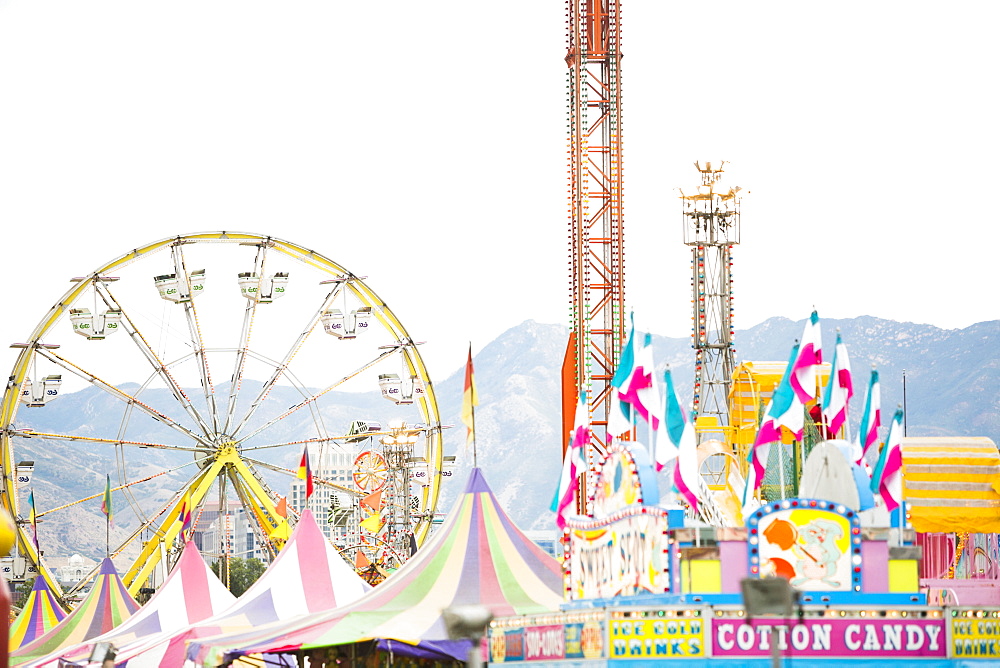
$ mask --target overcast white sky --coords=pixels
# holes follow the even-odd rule
[[[564,4],[554,0],[383,2],[214,0],[0,0],[0,266],[4,287],[0,342],[22,341],[75,277],[92,271],[134,247],[176,234],[223,229],[268,234],[309,246],[368,279],[423,348],[432,376],[440,380],[463,364],[469,341],[475,350],[526,319],[565,324],[568,312],[565,129]],[[626,1],[623,8],[624,108],[627,298],[641,328],[669,336],[689,335],[689,249],[682,244],[677,188],[698,183],[692,160],[729,160],[729,180],[745,188],[742,243],[736,250],[737,328],[747,328],[775,314],[802,320],[815,304],[821,317],[875,316],[955,328],[1000,317],[994,274],[998,240],[996,70],[1000,3]],[[0,365],[13,366],[14,354],[4,347]]]

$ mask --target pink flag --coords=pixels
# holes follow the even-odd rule
[[[836,438],[842,426],[846,421],[849,401],[853,395],[852,375],[846,346],[842,341],[838,330],[831,372],[823,398],[822,407],[824,416],[830,433]]]
[[[886,506],[887,510],[892,511],[903,503],[902,480],[902,461],[901,450],[903,410],[898,408],[890,424],[888,434],[872,477],[871,486],[872,491],[880,494]]]
[[[637,415],[647,422],[654,431],[659,428],[660,417],[654,412],[659,409],[660,403],[657,387],[653,380],[653,371],[654,365],[651,341],[651,334],[644,334],[643,342],[635,356],[634,364],[626,382],[619,390],[620,399],[629,404]]]
[[[664,374],[665,392],[665,406],[663,422],[664,429],[658,432],[654,459],[657,471],[661,470],[670,459],[677,458],[672,478],[674,487],[684,500],[697,512],[698,504],[697,492],[699,471],[697,455],[697,446],[693,426],[688,420],[677,397],[672,379],[671,372],[668,367]]]
[[[565,455],[558,488],[552,502],[550,509],[556,512],[556,525],[561,529],[565,528],[567,516],[575,511],[575,503],[578,486],[577,480],[586,467],[584,452],[590,438],[590,429],[589,424],[590,416],[585,393],[581,393],[575,416],[574,425]]]
[[[822,362],[822,352],[821,333],[818,315],[815,309],[806,322],[797,358],[794,362],[793,372],[790,378],[791,385],[798,399],[802,404],[806,404],[815,397],[817,372]]]
[[[877,370],[872,368],[864,409],[859,429],[857,444],[855,451],[858,455],[857,464],[863,464],[870,449],[878,443],[878,430],[881,424],[880,409],[880,384]]]
[[[763,481],[765,467],[768,461],[771,443],[781,443],[781,426],[787,427],[794,434],[796,439],[801,439],[804,426],[804,408],[792,387],[790,378],[794,375],[792,362],[801,357],[799,350],[800,346],[796,344],[793,348],[783,376],[771,397],[766,414],[758,431],[752,451],[752,464],[753,490],[759,488]]]

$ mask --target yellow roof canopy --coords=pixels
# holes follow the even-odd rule
[[[1000,452],[991,439],[984,437],[907,437],[902,441],[903,488],[904,498],[909,505],[911,525],[919,532],[994,533],[1000,532]]]

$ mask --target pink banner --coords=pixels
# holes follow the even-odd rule
[[[533,626],[524,628],[524,661],[555,659],[562,659],[565,655],[565,639],[564,628],[561,624],[551,626]]]
[[[800,623],[784,625],[784,620],[777,620],[778,646],[784,656],[852,656],[868,658],[879,657],[944,657],[947,653],[944,619],[874,618],[821,618],[804,620]],[[754,620],[752,625],[737,619],[712,619],[712,644],[714,657],[745,656],[770,656],[772,627],[776,625],[768,620]]]

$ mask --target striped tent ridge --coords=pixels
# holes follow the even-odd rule
[[[902,439],[903,495],[909,509],[912,526],[919,532],[969,532],[1000,533],[1000,452],[991,439],[984,437],[907,437]]]
[[[78,644],[109,631],[130,617],[139,609],[139,605],[128,592],[110,558],[105,558],[101,564],[99,573],[89,593],[61,622],[39,637],[10,654],[10,666],[17,666],[38,660],[63,648]]]
[[[13,651],[29,643],[47,632],[65,618],[67,614],[60,605],[51,591],[44,577],[39,576],[35,578],[33,589],[23,605],[21,612],[11,624],[9,631],[9,650]]]
[[[468,641],[449,641],[442,610],[452,606],[477,604],[488,607],[496,617],[556,611],[563,601],[561,565],[519,531],[498,503],[478,468],[473,469],[466,487],[442,525],[427,544],[390,577],[353,605],[247,633],[222,635],[189,643],[188,658],[205,665],[218,665],[248,654],[273,654],[377,640],[384,646],[391,641],[393,653],[464,660],[469,647]]]
[[[187,640],[229,632],[245,631],[261,625],[311,613],[316,613],[353,602],[372,589],[370,585],[361,579],[324,536],[311,511],[306,509],[302,514],[291,536],[274,561],[254,584],[228,608],[213,616],[168,632],[152,635],[118,647],[117,664],[126,663],[131,668],[154,666],[174,667],[183,665]]]
[[[56,668],[62,663],[84,661],[90,656],[96,642],[107,642],[118,648],[159,633],[173,633],[190,624],[198,622],[217,614],[232,605],[236,599],[209,568],[195,544],[189,541],[166,579],[155,594],[138,612],[111,631],[69,648],[65,648],[41,661],[35,665]]]

